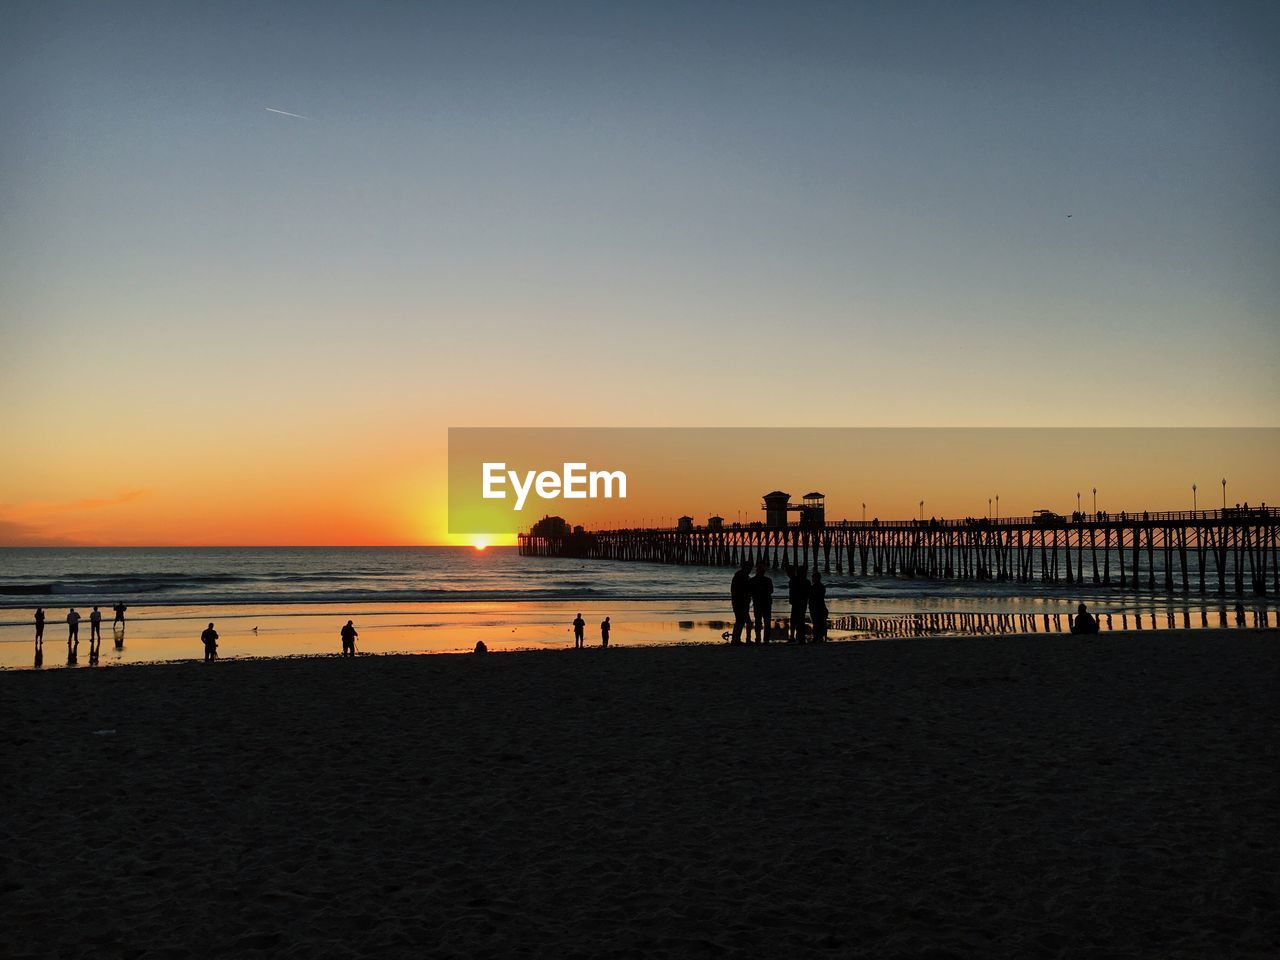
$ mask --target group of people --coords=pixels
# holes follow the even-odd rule
[[[753,564],[748,558],[733,576],[730,587],[730,596],[734,619],[734,626],[729,638],[731,644],[772,642],[774,629],[773,610],[774,584],[764,561]],[[785,641],[793,643],[820,642],[827,640],[828,612],[826,601],[826,588],[819,571],[815,569],[810,580],[805,566],[796,565],[783,568],[788,576],[787,593],[790,612],[781,625]],[[806,615],[812,623],[812,634],[807,632]]]
[[[85,618],[73,607],[69,609],[65,619],[68,629],[68,663],[74,663],[78,654],[80,622]],[[89,615],[90,633],[90,663],[96,663],[100,654],[102,613],[99,606],[94,605]],[[37,666],[43,661],[43,643],[46,620],[46,612],[42,607],[36,609],[34,617]],[[113,608],[114,616],[113,629],[117,649],[123,646],[126,605],[120,600]]]
[[[572,623],[574,638],[574,649],[582,649],[585,645],[585,636],[586,622],[579,611]],[[608,649],[611,627],[611,619],[607,615],[600,624],[601,647]]]
[[[819,571],[815,570],[810,580],[805,567],[787,566],[789,615],[776,628],[772,610],[774,585],[765,562],[751,563],[748,559],[733,576],[730,588],[734,625],[731,633],[725,635],[733,645],[772,642],[774,629],[780,629],[785,640],[790,643],[821,642],[827,640],[828,614],[826,588]],[[1081,602],[1075,617],[1069,620],[1072,634],[1097,634],[1100,628],[1098,621]],[[78,630],[82,616],[72,607],[65,618],[68,628],[68,664],[75,663],[78,647]],[[102,613],[95,605],[90,614],[90,663],[97,663],[100,648]],[[200,636],[206,661],[218,660],[218,633],[211,621]],[[342,657],[355,657],[358,633],[351,619],[340,630]],[[35,611],[36,666],[41,665],[43,639],[46,617],[44,608]],[[118,649],[123,646],[126,605],[119,601],[114,607],[114,633]],[[572,622],[575,650],[585,647],[586,622],[580,611]],[[608,649],[612,624],[607,615],[599,625],[602,648]],[[1237,603],[1237,624],[1244,625],[1244,607]],[[807,630],[806,615],[812,624],[812,633]],[[481,642],[476,651],[483,652]]]

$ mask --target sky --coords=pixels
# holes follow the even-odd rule
[[[1268,426],[1280,423],[1280,112],[1280,10],[1273,4],[774,3],[598,4],[63,4],[8,4],[0,52],[0,543],[446,543],[446,453],[449,426]]]

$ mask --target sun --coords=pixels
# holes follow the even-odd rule
[[[488,547],[489,543],[488,539],[485,537],[477,537],[472,540],[472,545],[476,551],[483,551]]]

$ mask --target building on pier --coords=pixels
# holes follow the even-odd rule
[[[800,526],[807,529],[821,528],[825,523],[825,495],[819,492],[813,492],[805,494],[800,504],[791,504],[790,494],[779,490],[775,490],[762,496],[765,518],[764,526],[771,530],[785,529],[790,525],[790,513],[798,513]]]

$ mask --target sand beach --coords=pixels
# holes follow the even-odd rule
[[[1274,631],[1203,631],[1095,637],[942,638],[775,648],[681,647],[463,655],[255,660],[1,674],[5,822],[0,953],[7,957],[770,956],[963,957],[1274,957],[1280,949],[1277,871],[1280,636]]]

